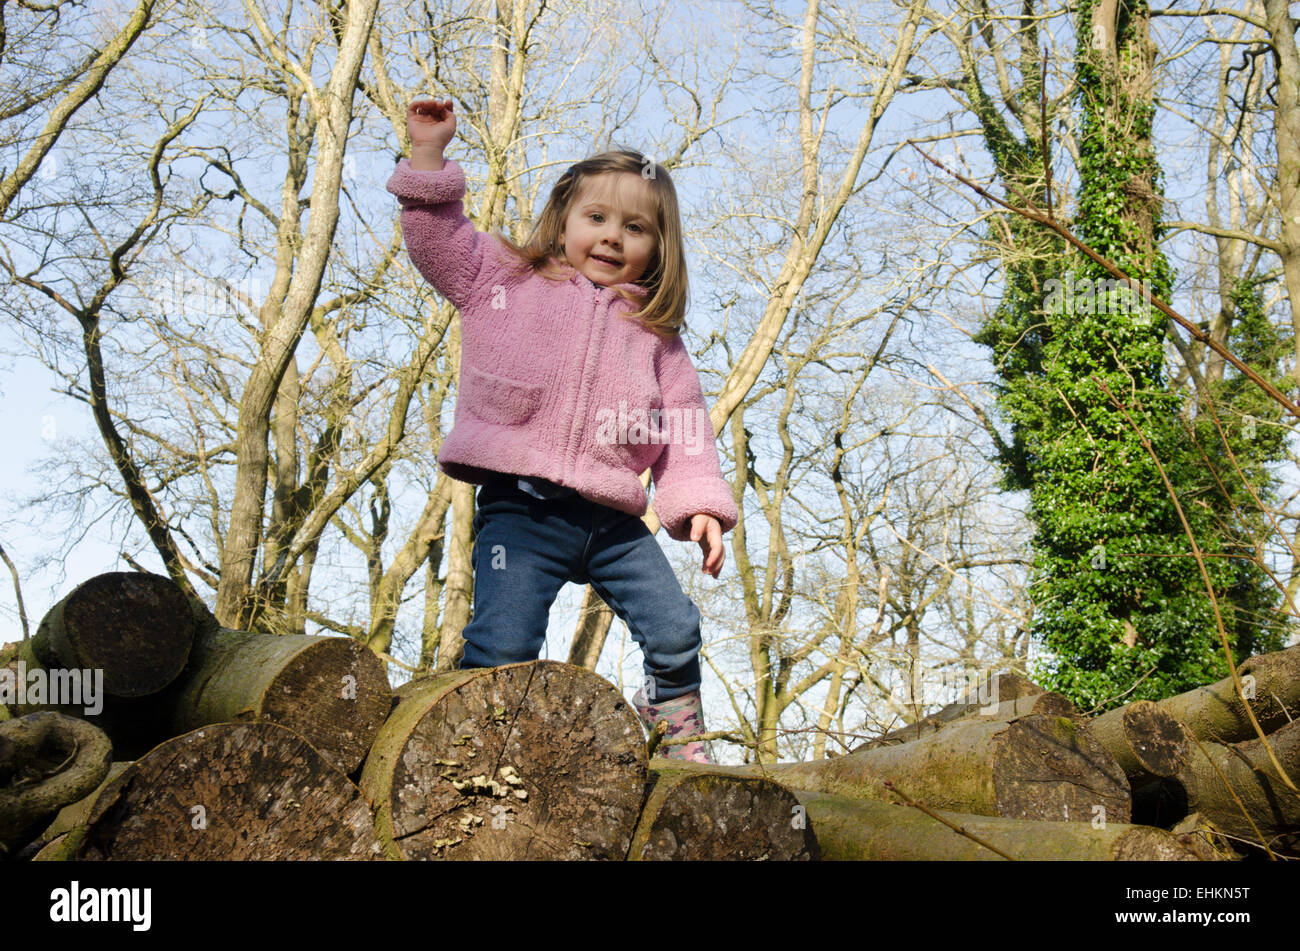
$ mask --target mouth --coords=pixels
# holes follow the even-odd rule
[[[588,257],[611,266],[617,267],[621,266],[621,262],[599,255],[592,254]]]

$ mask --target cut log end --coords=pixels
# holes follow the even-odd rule
[[[651,771],[651,789],[628,856],[634,860],[733,860],[768,861],[810,860],[817,857],[816,844],[804,809],[792,793],[772,780],[710,772],[703,766],[694,769],[658,768]]]
[[[1085,730],[1068,718],[1033,715],[1011,722],[995,747],[993,772],[998,815],[1054,821],[1091,821],[1095,815],[1105,815],[1111,822],[1128,822],[1131,816],[1130,786],[1112,756]]]
[[[1164,830],[1134,825],[1117,838],[1113,846],[1113,859],[1120,861],[1197,861],[1206,858],[1194,848]]]
[[[259,719],[279,723],[301,734],[346,775],[356,771],[391,709],[391,691],[384,664],[364,645],[348,637],[282,636],[209,628],[199,635],[190,667],[180,677],[174,698],[169,701],[171,728],[175,733],[188,732],[212,723]],[[135,751],[123,749],[123,755],[135,755]]]
[[[40,662],[47,667],[103,670],[105,692],[111,696],[136,697],[154,693],[169,684],[183,669],[193,641],[193,619],[189,600],[180,587],[167,577],[139,572],[117,572],[98,575],[78,586],[44,617],[32,642]]]
[[[321,638],[319,644],[299,653],[277,676],[272,688],[267,691],[261,710],[262,718],[289,727],[305,737],[344,773],[352,773],[362,764],[370,745],[391,710],[391,693],[384,664],[365,646],[349,638]]]
[[[284,860],[380,858],[380,850],[369,808],[360,791],[300,736],[274,723],[215,724],[165,742],[128,767],[103,790],[92,807],[75,858],[96,860]]]
[[[625,859],[642,802],[647,768],[643,730],[628,704],[609,682],[581,668],[548,660],[495,668],[448,672],[407,693],[382,730],[362,773],[362,786],[375,803],[378,827],[391,855],[414,859]]]

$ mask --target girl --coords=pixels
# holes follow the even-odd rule
[[[679,334],[685,311],[686,268],[674,187],[665,169],[634,152],[607,152],[571,166],[560,178],[528,241],[522,246],[478,232],[461,210],[466,181],[458,164],[442,156],[456,129],[452,103],[424,99],[407,107],[412,157],[400,160],[386,188],[400,199],[403,236],[414,266],[462,315],[462,355],[454,424],[438,455],[439,467],[451,477],[479,485],[472,559],[475,577],[473,620],[465,627],[461,669],[535,660],[544,641],[550,605],[565,582],[589,583],[622,620],[642,650],[646,685],[632,701],[646,726],[668,719],[668,736],[696,736],[704,730],[700,698],[700,612],[681,589],[662,550],[641,520],[648,503],[639,475],[649,467],[655,483],[654,509],[670,538],[700,543],[704,572],[717,578],[723,563],[722,535],[738,521],[730,486],[723,478],[699,381]],[[669,756],[708,763],[702,741],[665,747]]]

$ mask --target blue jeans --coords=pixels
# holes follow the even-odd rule
[[[648,699],[659,704],[700,688],[700,611],[684,593],[662,549],[640,519],[575,495],[541,500],[519,489],[513,476],[494,478],[478,490],[472,558],[475,578],[473,619],[464,629],[465,649],[459,668],[489,667],[537,659],[544,643],[550,606],[565,582],[588,583],[625,624],[642,651]]]

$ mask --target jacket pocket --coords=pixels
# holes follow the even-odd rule
[[[471,414],[487,422],[505,425],[521,424],[535,414],[541,404],[544,389],[539,385],[530,384],[489,373],[470,366],[463,366],[460,397]]]

